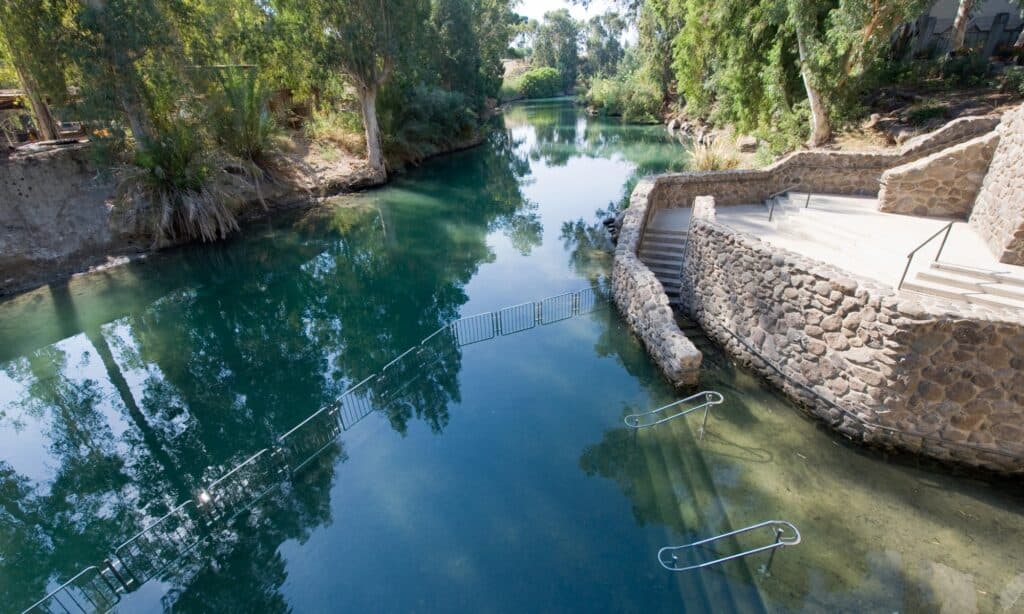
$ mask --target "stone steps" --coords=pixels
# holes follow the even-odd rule
[[[639,258],[655,275],[662,285],[671,304],[679,304],[680,276],[687,234],[684,230],[661,228],[653,226],[645,230],[639,252]]]
[[[1002,297],[987,293],[978,293],[940,283],[924,280],[918,277],[912,281],[908,281],[903,284],[902,290],[929,296],[938,297],[964,303],[1005,309],[1018,310],[1024,309],[1024,301]]]
[[[936,270],[953,272],[974,277],[974,278],[987,281],[997,281],[1006,284],[1020,287],[1024,287],[1024,278],[1005,271],[996,271],[943,262],[934,262],[931,266]]]
[[[1024,309],[1024,279],[1008,274],[941,262],[934,262],[928,270],[918,272],[914,279],[903,284],[903,289],[920,294],[939,297],[965,303],[1008,309],[1020,310]]]

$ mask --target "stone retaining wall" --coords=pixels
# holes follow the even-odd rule
[[[987,311],[965,306],[963,312],[948,304],[912,298],[884,286],[739,233],[713,221],[713,200],[700,198],[694,213],[682,282],[684,307],[712,337],[837,430],[854,439],[1002,472],[1024,472],[1024,320],[1011,312]]]
[[[654,185],[653,179],[643,179],[632,193],[630,207],[626,210],[616,249],[612,274],[612,290],[615,304],[631,328],[640,338],[648,352],[671,383],[677,387],[692,387],[698,382],[702,355],[678,328],[666,293],[654,274],[637,256],[648,209],[649,194]]]
[[[949,146],[991,131],[1000,122],[998,117],[980,116],[962,118],[950,122],[938,130],[909,140],[896,151],[876,152],[852,152],[813,150],[795,152],[762,169],[715,172],[686,172],[659,176],[651,196],[652,205],[659,208],[690,207],[696,196],[714,194],[719,205],[752,204],[764,201],[773,193],[789,189],[833,194],[874,195],[879,191],[882,174],[887,170],[928,156]]]
[[[988,169],[1000,137],[997,132],[991,132],[904,165],[889,169],[882,174],[879,198],[879,210],[884,212],[936,217],[953,217],[966,219],[970,214]]]
[[[1024,265],[1024,105],[1006,113],[998,129],[1000,140],[977,198],[969,222],[983,237],[1001,262],[1017,265]]]

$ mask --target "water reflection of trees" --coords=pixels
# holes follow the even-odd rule
[[[19,420],[45,423],[48,452],[56,464],[50,484],[35,484],[9,464],[0,464],[0,534],[6,555],[0,558],[0,600],[26,605],[43,594],[47,585],[103,558],[111,547],[207,481],[210,467],[225,468],[253,452],[453,318],[467,298],[463,288],[481,264],[495,259],[485,240],[488,232],[502,231],[523,254],[540,244],[542,231],[535,204],[525,202],[519,187],[530,166],[505,131],[495,131],[485,148],[441,162],[390,189],[353,197],[294,219],[271,224],[265,233],[231,243],[181,251],[151,264],[134,265],[146,293],[161,298],[112,321],[92,312],[81,314],[67,286],[55,285],[50,293],[63,330],[80,333],[70,339],[90,366],[86,369],[58,343],[37,349],[3,365],[5,375],[26,388],[26,400],[6,410],[5,430]],[[313,481],[269,494],[269,503],[250,513],[242,529],[203,547],[203,556],[169,580],[176,588],[165,598],[177,609],[210,610],[211,604],[248,602],[241,610],[276,611],[285,607],[277,591],[285,576],[274,551],[284,539],[306,539],[312,528],[330,520],[329,496],[334,464],[344,459],[340,451],[320,458]],[[459,351],[437,351],[402,375],[401,390],[383,409],[395,430],[405,433],[411,420],[422,420],[439,433],[448,422],[448,406],[459,399]],[[223,573],[254,585],[223,587]],[[205,564],[208,556],[219,560],[220,572]]]

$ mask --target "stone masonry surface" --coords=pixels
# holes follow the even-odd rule
[[[901,449],[945,460],[1007,473],[1024,472],[1024,319],[1016,312],[978,309],[897,293],[893,289],[771,245],[715,222],[710,198],[699,199],[692,222],[682,280],[683,306],[712,337],[842,434],[857,440]]]
[[[980,189],[1000,137],[997,132],[991,132],[907,164],[890,169],[883,173],[881,179],[882,188],[879,194],[879,210],[883,212],[909,214],[918,216],[967,218]]]
[[[1024,265],[1024,104],[1011,111],[1004,113],[1002,122],[997,129],[1000,139],[988,171],[980,190],[970,218],[970,223],[986,241],[1002,263]]]
[[[873,195],[878,192],[882,174],[888,169],[915,161],[948,147],[991,131],[1000,121],[998,117],[978,116],[957,119],[932,132],[909,140],[895,151],[865,153],[819,150],[797,151],[762,169],[740,170],[717,172],[685,172],[659,176],[651,195],[652,205],[659,208],[690,207],[695,197],[708,194],[715,195],[719,206],[762,202],[775,192],[786,190],[835,194]]]
[[[655,275],[637,256],[649,201],[649,192],[654,184],[649,178],[639,182],[632,195],[630,207],[626,210],[616,249],[612,275],[612,290],[615,304],[631,328],[640,338],[648,352],[671,383],[677,387],[692,387],[698,382],[702,355],[678,327],[666,293]]]

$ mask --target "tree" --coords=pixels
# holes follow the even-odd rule
[[[136,147],[144,151],[161,138],[154,117],[155,112],[170,116],[180,96],[173,86],[182,79],[178,71],[182,56],[180,42],[173,36],[176,29],[170,18],[185,8],[176,0],[79,0],[80,6],[74,20],[76,28],[70,53],[82,73],[83,95],[93,114],[102,117],[109,111],[116,109],[123,116],[135,138]],[[163,92],[155,91],[155,87],[163,87]]]
[[[376,105],[379,90],[390,78],[401,56],[408,50],[404,43],[422,23],[425,4],[420,0],[348,0],[344,2],[324,2],[320,4],[320,16],[327,31],[325,58],[327,65],[335,67],[343,73],[356,89],[359,98],[366,140],[368,162],[374,171],[382,176],[387,175]]]
[[[561,77],[563,90],[569,90],[576,83],[579,60],[579,42],[580,32],[579,25],[571,16],[567,8],[545,13],[543,21],[538,28],[534,44],[533,64],[538,67],[548,66],[557,69]]]
[[[820,90],[820,82],[814,61],[811,55],[811,45],[815,43],[812,33],[815,29],[813,9],[808,0],[789,0],[788,5],[790,16],[794,22],[800,63],[800,70],[810,108],[811,128],[808,144],[812,146],[820,146],[831,139],[832,129],[826,104]]]
[[[585,67],[588,76],[606,76],[614,74],[625,53],[621,40],[626,28],[626,22],[616,12],[609,12],[602,15],[592,17],[587,23],[587,28],[584,46],[586,56]]]
[[[970,19],[970,14],[975,4],[976,0],[959,0],[956,16],[952,27],[950,31],[950,50],[953,52],[959,52],[964,46],[967,26]]]
[[[448,90],[462,92],[475,98],[480,89],[479,84],[481,59],[480,48],[474,25],[474,8],[470,0],[434,0],[431,21],[438,37],[438,47],[432,51],[436,58],[442,85]]]
[[[55,57],[53,43],[62,14],[66,7],[60,2],[42,2],[26,0],[7,0],[0,5],[0,48],[4,48],[31,109],[36,126],[43,141],[59,138],[59,127],[45,99],[46,90],[62,94],[66,91],[62,74],[59,69],[59,58]]]

